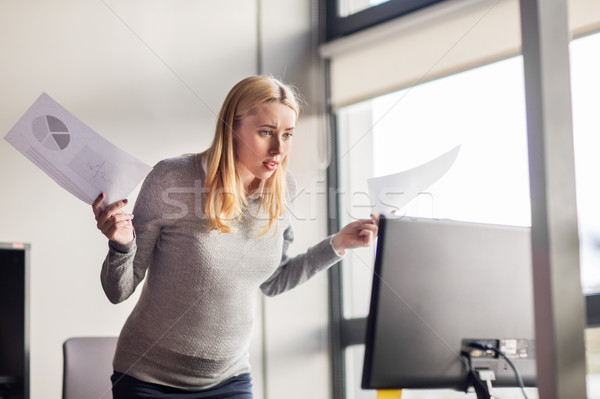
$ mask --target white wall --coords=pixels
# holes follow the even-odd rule
[[[228,89],[243,77],[257,73],[257,2],[250,0],[221,0],[216,2],[181,0],[167,2],[113,0],[86,2],[72,0],[34,1],[5,0],[0,5],[0,94],[0,135],[4,135],[42,92],[46,92],[92,128],[118,146],[150,164],[166,157],[203,150],[210,142],[216,113]],[[31,398],[60,398],[62,386],[62,343],[67,337],[117,335],[135,301],[134,297],[119,306],[110,304],[101,290],[98,273],[106,251],[106,241],[96,229],[90,207],[68,194],[5,141],[0,139],[0,241],[31,243]],[[325,275],[294,292],[268,301],[267,327],[268,393],[271,398],[281,397],[290,386],[301,384],[298,396],[287,393],[285,397],[327,397],[329,392],[325,334],[327,311]],[[297,0],[280,3],[273,0],[263,2],[263,12],[293,10],[276,18],[279,28],[270,32],[268,21],[263,21],[266,72],[281,75],[305,89],[312,78],[297,63],[310,52],[310,11],[308,2]],[[314,152],[315,116],[308,116],[299,125],[291,168],[296,172],[302,188],[324,175],[307,154]],[[321,211],[321,218],[297,223],[298,244],[292,249],[296,252],[325,232],[325,216]],[[258,322],[252,352],[257,399],[263,396],[261,330]],[[320,375],[315,384],[306,384],[316,374]],[[317,202],[322,209],[325,199],[322,195]],[[129,198],[135,200],[137,190]]]

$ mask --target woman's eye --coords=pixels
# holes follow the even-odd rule
[[[284,136],[285,137],[283,138],[290,139],[293,137],[293,133],[285,133]]]
[[[263,136],[267,136],[272,132],[268,131],[260,131],[259,134]]]

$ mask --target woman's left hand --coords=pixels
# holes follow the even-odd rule
[[[371,219],[365,219],[350,223],[343,227],[339,232],[334,235],[332,243],[335,251],[342,256],[346,249],[351,249],[359,247],[367,247],[371,245],[377,235],[378,229],[378,217],[374,217]]]

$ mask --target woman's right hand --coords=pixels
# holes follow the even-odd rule
[[[94,202],[92,206],[98,228],[108,239],[120,244],[126,244],[130,242],[134,239],[134,231],[132,223],[133,215],[125,213],[120,209],[127,204],[127,199],[122,200],[106,206],[103,210],[101,207],[105,197],[104,193],[101,193]]]

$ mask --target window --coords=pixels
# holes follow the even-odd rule
[[[598,73],[600,66],[600,34],[595,34],[572,42],[570,47],[572,76],[574,137],[578,216],[581,244],[580,248],[582,283],[584,294],[600,293],[600,210],[597,206],[600,202],[600,188],[597,183],[597,172],[600,168],[600,160],[597,155],[600,148],[600,117],[598,110],[600,95],[600,77]]]
[[[402,210],[406,215],[514,225],[527,225],[531,224],[522,58],[518,56],[342,108],[337,114],[338,213],[340,226],[358,218],[368,217],[372,209],[367,193],[366,178],[399,172],[420,165],[460,144],[459,156],[449,172],[427,190],[428,194],[415,199]],[[596,153],[600,146],[600,115],[598,111],[600,84],[600,33],[575,40],[571,45],[571,56],[576,173],[581,250],[581,275],[584,294],[600,293],[600,211],[597,206],[600,201],[600,188],[596,183],[595,173],[600,169],[600,160]],[[364,318],[368,312],[374,248],[349,252],[340,271],[343,318],[350,320]],[[359,390],[363,347],[357,345],[345,347],[345,398],[373,398],[375,393]],[[402,398],[445,398],[464,397],[463,393],[440,391],[423,396],[407,392]],[[596,366],[589,368],[590,391],[598,390],[599,373]],[[588,330],[588,351],[598,352],[597,330]],[[511,390],[501,396],[511,398]]]
[[[325,41],[330,41],[336,38],[347,35],[389,20],[408,13],[412,12],[443,0],[335,0],[320,0],[325,9],[327,24]]]
[[[337,0],[338,17],[344,18],[359,12],[386,2],[391,0]]]

